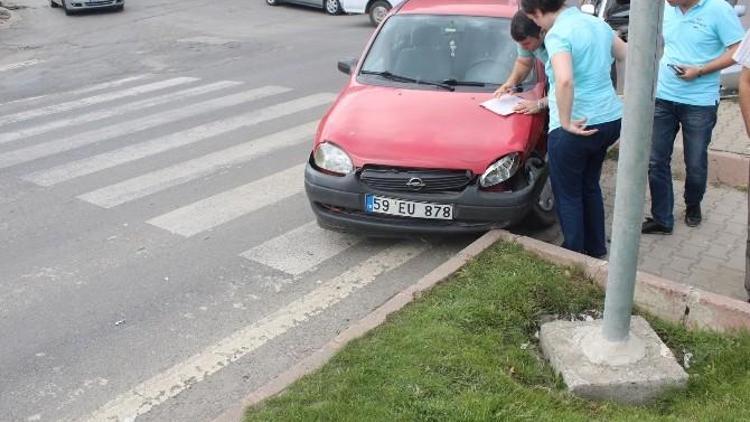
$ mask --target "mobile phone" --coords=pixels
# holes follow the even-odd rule
[[[681,67],[677,65],[671,64],[667,64],[668,67],[678,76],[682,76],[685,72],[685,70]]]

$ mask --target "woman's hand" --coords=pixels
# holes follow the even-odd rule
[[[495,98],[499,98],[504,95],[509,94],[513,92],[513,85],[507,82],[502,85],[494,92],[494,96]]]
[[[586,119],[581,119],[583,120],[572,121],[567,124],[563,124],[563,129],[570,133],[580,136],[590,136],[598,132],[598,129],[586,129]]]
[[[513,108],[516,113],[527,114],[525,115],[537,114],[543,111],[544,107],[541,100],[523,100]]]

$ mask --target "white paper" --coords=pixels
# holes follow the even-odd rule
[[[493,98],[479,105],[499,115],[506,116],[514,113],[515,106],[519,104],[523,99],[519,97],[511,95],[504,95],[499,98]]]

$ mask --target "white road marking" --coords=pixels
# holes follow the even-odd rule
[[[10,132],[0,133],[0,144],[2,144],[37,135],[49,132],[56,129],[92,122],[155,106],[172,102],[176,102],[190,97],[205,94],[241,84],[241,82],[229,81],[222,81],[210,84],[162,95],[97,111],[78,115],[73,117],[61,119]]]
[[[279,309],[260,320],[208,347],[184,361],[143,382],[105,404],[83,420],[87,422],[114,421],[130,421],[149,412],[155,407],[178,395],[187,389],[219,371],[223,368],[263,346],[270,341],[305,323],[345,299],[355,291],[369,285],[380,276],[405,264],[426,250],[428,246],[408,244],[396,244],[384,250],[352,269],[329,281],[323,283],[315,290]]]
[[[14,63],[0,66],[0,72],[11,71],[9,70],[14,70],[39,64],[44,62],[44,60],[34,59],[30,59],[32,60],[27,60],[22,62]]]
[[[0,104],[0,107],[11,105],[15,105],[42,99],[43,98],[54,98],[64,96],[74,96],[100,90],[108,89],[118,87],[126,84],[132,82],[150,77],[153,75],[146,74],[142,75],[137,75],[125,78],[98,84],[71,91],[48,94],[31,97],[23,98]]]
[[[140,131],[208,112],[252,101],[290,91],[289,88],[269,86],[192,104],[176,109],[104,127],[72,136],[27,147],[0,154],[0,169],[31,161],[120,136],[131,134],[135,131]]]
[[[210,138],[241,128],[250,127],[271,120],[289,115],[328,103],[329,98],[325,96],[314,95],[271,106],[261,110],[257,110],[228,119],[214,122],[151,140],[146,141],[65,164],[49,169],[40,171],[24,176],[24,179],[43,186],[49,186],[106,169]]]
[[[318,226],[317,222],[313,221],[257,246],[241,254],[245,258],[268,266],[292,275],[297,276],[315,268],[323,262],[337,255],[364,240],[362,236],[343,234],[322,229]]]
[[[213,173],[225,168],[247,162],[278,149],[297,144],[304,140],[309,140],[314,134],[316,123],[309,123],[219,151],[136,177],[80,195],[78,198],[93,204],[106,208],[110,208],[123,204]],[[51,180],[47,177],[42,176],[35,182],[57,183],[57,179]]]
[[[118,99],[135,96],[188,83],[198,80],[198,78],[186,77],[180,77],[166,80],[129,88],[119,91],[105,93],[93,96],[38,108],[19,112],[3,116],[0,116],[0,126],[27,120],[37,117],[44,116],[69,111]]]
[[[298,165],[277,173],[199,201],[154,218],[146,222],[152,225],[185,237],[189,237],[225,223],[299,193],[303,191],[303,177],[304,165]]]

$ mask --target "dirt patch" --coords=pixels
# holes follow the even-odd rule
[[[0,1],[0,8],[4,8],[10,10],[17,10],[24,9],[28,8],[28,6],[22,5],[18,5],[6,2]]]

